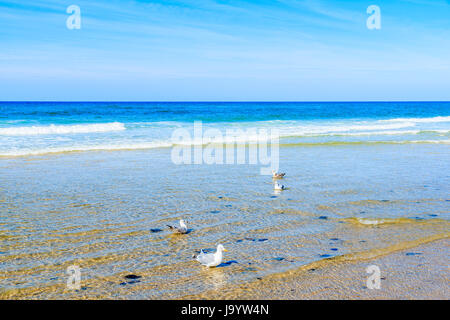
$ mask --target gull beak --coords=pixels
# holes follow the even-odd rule
[[[228,250],[227,249],[223,249],[224,252],[228,252]]]

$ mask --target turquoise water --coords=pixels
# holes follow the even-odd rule
[[[254,128],[277,129],[283,142],[314,144],[329,143],[444,143],[448,143],[450,128],[450,102],[374,103],[130,103],[55,102],[49,103],[37,103],[1,102],[0,107],[0,156],[21,156],[59,152],[99,150],[143,149],[169,147],[173,145],[172,134],[177,128],[185,128],[191,131],[194,121],[202,121],[205,129],[216,128],[224,132],[228,128],[240,128],[247,130]]]

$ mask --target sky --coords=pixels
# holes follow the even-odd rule
[[[288,0],[233,1],[187,0],[144,1],[106,0],[91,1],[71,0],[26,0],[0,1],[0,101],[295,101],[450,101],[450,0],[372,0],[368,1]],[[66,11],[70,5],[77,5],[81,12],[81,29],[68,29],[65,23],[70,16]],[[368,29],[366,22],[370,15],[366,11],[370,5],[378,5],[381,15],[381,29]]]

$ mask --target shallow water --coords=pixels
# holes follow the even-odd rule
[[[88,103],[10,103],[0,102],[0,298],[180,298],[196,295],[231,284],[250,282],[257,278],[294,269],[313,262],[344,255],[368,256],[379,248],[401,248],[405,244],[449,236],[450,188],[450,102],[413,103]],[[288,189],[275,194],[271,177],[260,174],[261,165],[175,165],[171,158],[173,130],[182,128],[191,133],[194,121],[203,121],[203,129],[218,129],[222,133],[231,128],[246,130],[257,129],[278,130],[280,137],[280,169],[288,174],[282,182]],[[228,249],[222,267],[207,270],[191,258],[199,249],[214,249],[219,242]],[[73,265],[81,267],[82,288],[76,292],[68,289],[66,268]],[[177,223],[180,218],[187,220],[192,232],[186,235],[172,235],[165,225]],[[236,139],[241,142],[249,137],[243,132]],[[194,142],[199,148],[203,142],[194,138]]]
[[[0,298],[178,298],[288,270],[328,257],[372,250],[410,241],[449,235],[450,191],[450,147],[445,144],[408,144],[281,146],[280,151],[280,167],[288,175],[281,181],[289,188],[278,194],[274,193],[272,178],[261,175],[257,165],[174,165],[170,160],[170,148],[127,151],[98,151],[6,158],[0,159]],[[214,247],[220,242],[230,251],[224,254],[226,264],[219,268],[206,269],[191,258],[196,250]],[[82,289],[74,293],[66,288],[66,268],[71,265],[81,266]],[[186,235],[172,235],[165,226],[176,222],[182,217],[193,231]],[[131,283],[123,277],[130,274],[142,276]],[[163,229],[155,233],[150,229]]]

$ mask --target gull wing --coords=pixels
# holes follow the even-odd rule
[[[177,228],[178,232],[182,234],[188,233],[187,232],[187,228],[182,227],[178,227],[180,228]]]
[[[207,265],[212,263],[215,262],[215,255],[211,253],[207,254],[202,251],[201,252],[197,257],[197,261],[204,265]]]

